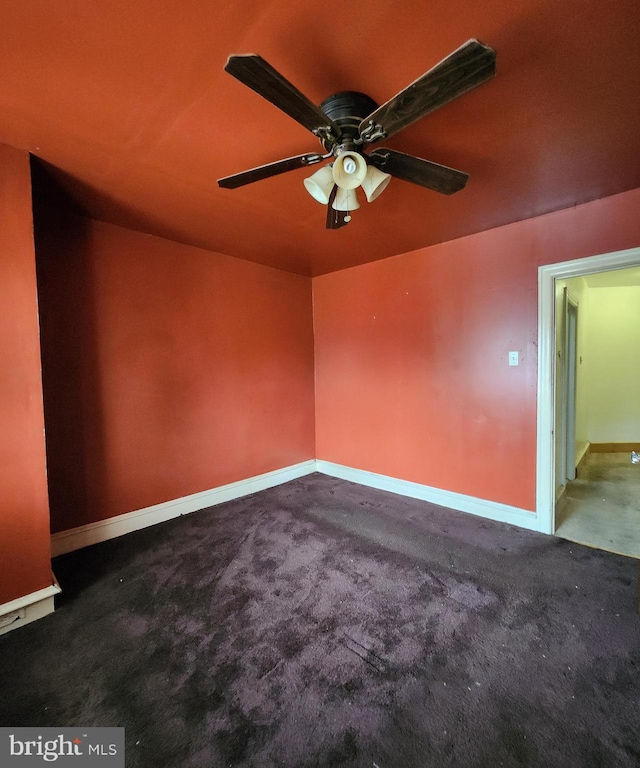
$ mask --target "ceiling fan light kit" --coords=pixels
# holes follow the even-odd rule
[[[324,166],[304,180],[305,188],[314,199],[323,204],[328,204],[330,195],[334,185],[338,187],[336,197],[332,204],[334,210],[346,211],[355,210],[360,207],[355,191],[358,187],[362,188],[369,203],[373,202],[385,189],[391,179],[391,175],[379,170],[374,166],[366,164],[364,157],[357,155],[358,161],[348,156],[354,153],[345,153],[340,155],[336,163]],[[336,164],[347,155],[342,164],[342,168],[336,172]],[[347,160],[351,162],[352,166],[347,167]]]
[[[332,171],[332,163],[322,167],[312,175],[303,180],[304,185],[306,189],[313,198],[324,205],[328,204],[331,192],[335,183]]]
[[[333,210],[347,212],[357,210],[360,206],[355,189],[347,189],[340,187],[338,187],[336,195],[332,204]]]
[[[367,173],[361,185],[368,202],[373,202],[387,187],[391,179],[391,175],[383,172],[372,165],[367,165]]]
[[[354,151],[343,151],[337,155],[332,171],[333,178],[336,185],[342,189],[349,190],[359,187],[367,174],[367,165],[364,156]]]
[[[326,227],[337,230],[352,220],[349,212],[359,208],[356,189],[362,187],[368,202],[372,202],[384,191],[392,176],[446,195],[461,191],[469,177],[466,173],[388,148],[380,148],[367,153],[369,145],[389,137],[438,108],[485,82],[495,75],[495,51],[472,38],[380,107],[368,95],[347,90],[333,95],[316,106],[261,57],[253,54],[230,56],[225,67],[227,72],[287,114],[314,134],[320,141],[326,154],[308,153],[272,163],[218,180],[220,187],[234,188],[298,168],[306,167],[332,157],[333,161],[304,180],[304,186],[313,198],[327,206]]]

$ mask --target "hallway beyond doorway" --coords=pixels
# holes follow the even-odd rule
[[[629,453],[590,453],[585,460],[577,478],[567,483],[566,502],[562,510],[558,513],[556,535],[564,539],[633,557],[640,558],[640,466],[631,463]]]

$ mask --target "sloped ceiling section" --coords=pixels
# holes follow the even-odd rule
[[[0,19],[0,142],[28,150],[44,162],[55,181],[88,216],[302,274],[318,274],[389,256],[640,186],[640,17],[637,0],[522,0],[508,3],[503,0],[358,0],[342,6],[324,6],[304,0],[135,0],[88,3],[83,0],[2,3]],[[450,198],[395,179],[375,203],[363,202],[349,226],[334,232],[324,229],[325,210],[303,189],[304,168],[235,190],[218,189],[216,178],[320,148],[314,136],[223,71],[228,54],[258,52],[316,103],[342,89],[363,91],[381,104],[470,38],[474,37],[497,50],[497,77],[389,139],[387,146],[469,172],[468,187]]]

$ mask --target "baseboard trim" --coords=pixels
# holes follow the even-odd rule
[[[586,462],[588,456],[591,450],[591,444],[587,441],[582,448],[580,452],[578,452],[576,459],[576,477],[578,477],[580,473],[583,469]]]
[[[316,460],[310,460],[208,490],[162,503],[104,520],[70,529],[55,534],[51,536],[52,558],[90,545],[98,543],[184,515],[276,486],[306,475],[316,471]]]
[[[54,578],[54,583],[47,587],[19,598],[15,599],[0,606],[0,636],[46,616],[54,611],[54,596],[62,591]]]
[[[503,504],[473,497],[379,474],[374,473],[322,460],[317,460],[317,471],[335,477],[370,487],[430,502],[445,507],[535,531],[539,531],[537,515],[533,512]]]
[[[568,500],[567,486],[565,484],[561,489],[557,496],[555,504],[554,521],[554,529],[557,530],[559,526],[563,521],[565,511],[567,506]]]
[[[311,460],[212,489],[57,533],[51,536],[52,558],[184,515],[276,486],[317,471],[324,474],[393,493],[430,502],[445,507],[535,531],[539,530],[537,515],[533,512],[503,504],[473,497],[322,460]]]
[[[640,450],[640,442],[621,442],[617,443],[590,443],[590,451],[593,453],[611,453],[620,452],[622,453]]]

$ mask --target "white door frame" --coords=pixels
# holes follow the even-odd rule
[[[555,531],[554,511],[555,503],[555,441],[554,437],[555,419],[555,279],[563,279],[629,267],[640,266],[640,247],[627,250],[593,256],[539,267],[538,272],[538,386],[537,439],[536,507],[538,530],[552,535]]]

